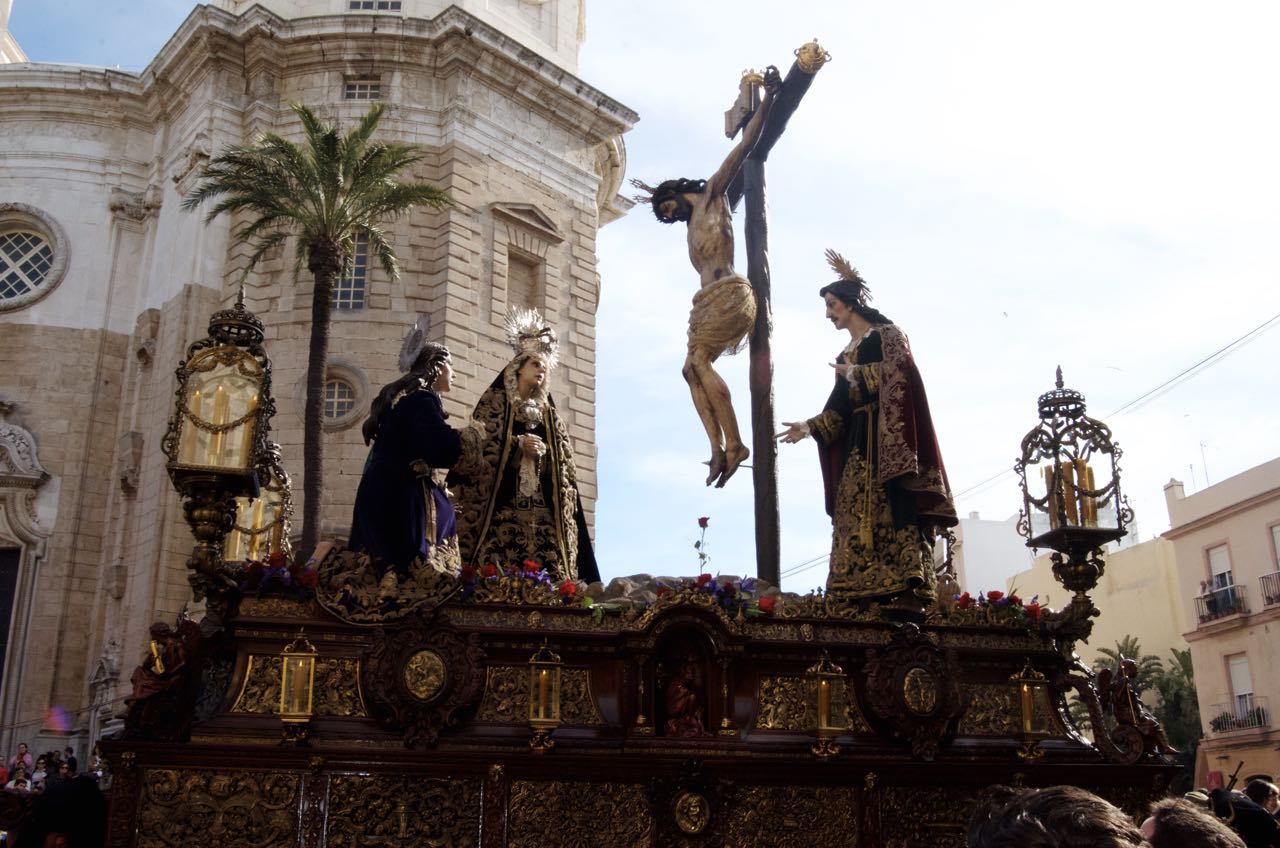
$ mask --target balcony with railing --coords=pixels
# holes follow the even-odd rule
[[[1197,616],[1200,624],[1204,624],[1230,616],[1249,612],[1244,585],[1236,584],[1213,590],[1195,598]]]
[[[1210,712],[1211,716],[1209,723],[1210,730],[1215,733],[1228,733],[1238,731],[1270,728],[1270,713],[1268,699],[1264,696],[1240,695],[1231,703],[1213,705]]]
[[[1264,608],[1280,604],[1280,571],[1276,571],[1264,575],[1260,578],[1259,583]]]

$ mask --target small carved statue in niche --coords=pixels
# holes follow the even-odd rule
[[[154,623],[150,629],[149,654],[131,675],[132,693],[127,699],[126,731],[130,738],[178,739],[183,735],[192,718],[201,678],[203,635],[198,624],[184,617],[175,629],[162,622]]]
[[[702,687],[699,664],[687,659],[679,662],[664,688],[664,701],[666,718],[665,735],[672,737],[703,737],[711,735],[705,728],[704,713],[700,695]]]

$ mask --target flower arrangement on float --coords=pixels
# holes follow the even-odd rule
[[[240,591],[246,593],[275,593],[294,594],[301,599],[308,597],[319,584],[319,575],[313,561],[303,562],[299,559],[290,562],[283,552],[277,551],[272,553],[264,560],[248,560],[233,576]]]
[[[971,625],[984,624],[1021,627],[1034,631],[1043,630],[1045,609],[1039,604],[1038,595],[1026,602],[1014,592],[1006,593],[999,590],[989,590],[974,597],[968,590],[941,601],[938,608],[939,623],[953,623]]]

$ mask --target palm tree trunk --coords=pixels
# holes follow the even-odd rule
[[[314,285],[304,411],[303,482],[304,502],[302,535],[300,549],[309,558],[319,542],[321,524],[321,502],[323,487],[323,407],[330,325],[330,312],[333,283],[341,263],[334,260],[332,252],[327,257],[316,254],[329,252],[312,248],[309,268],[314,274]]]

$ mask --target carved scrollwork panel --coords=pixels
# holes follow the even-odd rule
[[[591,689],[589,672],[587,669],[567,668],[562,671],[561,690],[561,702],[562,720],[565,725],[588,726],[599,726],[605,723],[596,705]]]
[[[405,846],[449,846],[453,848],[476,848],[479,844],[481,809],[481,781],[477,779],[448,779],[396,778],[379,775],[336,775],[331,779],[325,844],[332,846],[360,846],[364,848],[401,848]]]
[[[764,730],[783,730],[796,731],[811,730],[816,727],[816,712],[810,692],[810,682],[804,678],[793,676],[762,676],[757,695],[757,728]],[[862,715],[847,681],[837,680],[832,687],[832,717],[844,716],[844,722],[840,725],[853,733],[870,733],[871,729]]]
[[[654,828],[651,806],[645,787],[639,784],[556,781],[515,781],[510,789],[509,848],[542,848],[551,844],[563,848],[593,848],[602,844],[632,848],[644,848],[653,844]]]
[[[931,848],[965,848],[967,820],[976,803],[981,787],[970,789],[955,789],[943,787],[886,787],[882,795],[880,815],[884,848],[918,848],[925,845]]]
[[[529,710],[528,697],[528,666],[493,666],[487,669],[485,692],[477,714],[477,720],[506,723],[524,723],[528,721]],[[561,716],[563,724],[570,726],[599,726],[605,723],[595,703],[590,684],[588,669],[564,668],[561,679]]]
[[[315,666],[314,713],[318,716],[363,717],[367,714],[359,692],[359,662],[350,658],[319,658]],[[273,714],[278,711],[281,664],[279,655],[250,655],[244,683],[231,712],[257,714]]]
[[[962,687],[971,700],[960,722],[958,734],[968,736],[1017,736],[1021,729],[1021,711],[1018,691],[1012,684],[1003,683],[999,684],[972,684]]]
[[[757,696],[757,728],[764,730],[804,730],[815,726],[815,718],[809,704],[808,689],[803,678],[792,676],[761,676]]]
[[[280,697],[281,659],[278,655],[249,655],[244,684],[231,712],[259,714],[271,714],[277,711]]]
[[[143,775],[136,844],[137,848],[267,848],[295,844],[299,809],[299,775],[274,772],[228,772],[193,770],[148,769]]]
[[[487,669],[485,692],[476,717],[480,721],[508,723],[518,723],[528,720],[528,669],[515,666],[492,666]]]
[[[860,790],[843,787],[751,786],[740,789],[734,812],[729,818],[727,844],[739,848],[778,848],[801,845],[811,848],[854,848],[863,843],[859,829]]]

